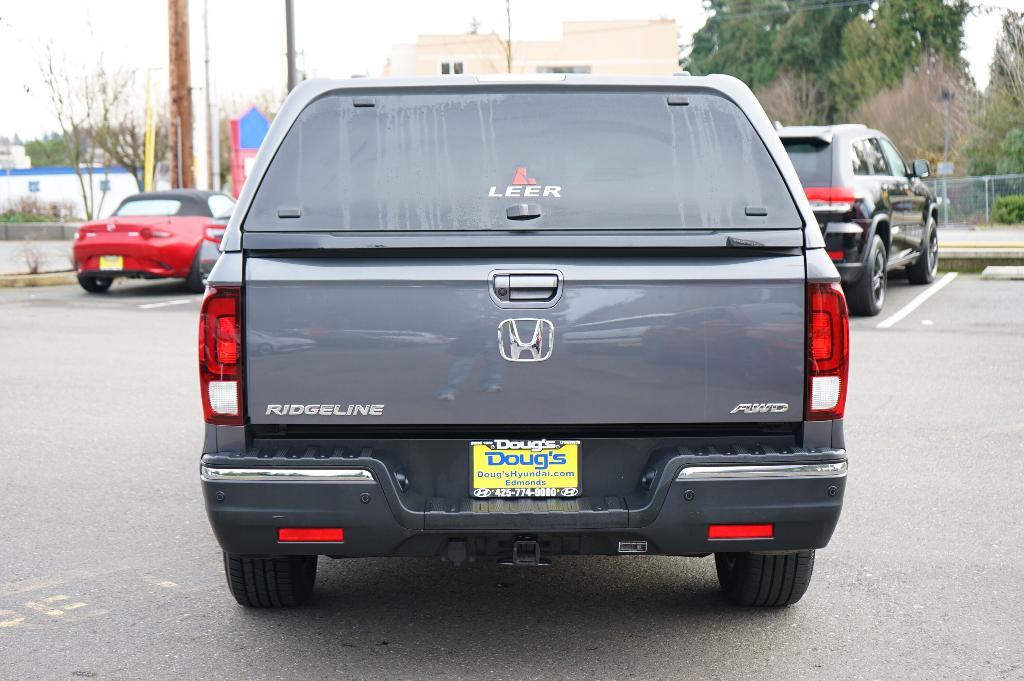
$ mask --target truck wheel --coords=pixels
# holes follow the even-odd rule
[[[934,218],[930,215],[925,230],[922,250],[916,262],[906,268],[909,282],[915,285],[921,285],[930,284],[934,279],[937,272],[938,258],[938,245],[937,230]]]
[[[86,291],[92,293],[105,293],[112,286],[113,278],[100,278],[92,276],[79,276],[78,281],[81,287]]]
[[[267,558],[250,558],[224,553],[225,571],[230,591],[238,603],[246,607],[261,608],[276,608],[297,606],[306,601],[312,593],[317,567],[317,556],[286,556]]]
[[[199,293],[203,293],[206,287],[203,281],[203,277],[201,269],[200,255],[202,248],[200,247],[196,252],[191,269],[185,280],[186,287],[190,292]]]
[[[797,603],[804,594],[809,584],[813,569],[815,550],[805,550],[786,554],[768,555],[749,553],[716,553],[715,558],[718,577],[724,595],[732,603],[743,606],[776,607]]]
[[[872,239],[865,268],[859,280],[846,287],[847,302],[851,313],[860,316],[876,316],[882,309],[886,293],[887,281],[887,255],[884,243],[877,234]]]

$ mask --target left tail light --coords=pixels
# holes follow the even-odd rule
[[[808,285],[807,314],[807,420],[813,421],[838,419],[843,417],[847,390],[849,362],[849,330],[847,304],[840,283],[813,283]]]
[[[241,309],[241,288],[234,286],[218,286],[208,288],[201,307],[199,330],[199,366],[201,394],[205,421],[210,424],[225,425],[243,425],[243,378],[240,313]]]
[[[226,231],[224,227],[211,227],[207,226],[204,231],[204,238],[208,241],[218,244],[221,243],[223,236]]]
[[[845,213],[852,210],[858,198],[855,188],[847,187],[806,187],[805,192],[813,211],[827,211],[837,213]]]

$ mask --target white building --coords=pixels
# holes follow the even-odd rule
[[[0,169],[25,169],[31,167],[31,161],[30,157],[26,155],[24,146],[19,144],[5,143],[0,143]]]
[[[41,167],[37,168],[0,168],[0,211],[6,210],[14,203],[24,198],[37,201],[41,204],[56,204],[67,207],[69,218],[84,218],[85,214],[81,185],[73,167]],[[109,216],[124,198],[140,191],[135,179],[129,171],[119,167],[107,168],[98,167],[93,169],[91,184],[95,217],[100,218]],[[83,179],[88,182],[88,175],[84,174]]]

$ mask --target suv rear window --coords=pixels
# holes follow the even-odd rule
[[[832,187],[832,147],[829,143],[815,139],[803,139],[783,138],[782,141],[788,153],[796,171],[804,187]]]
[[[738,106],[723,97],[705,93],[687,95],[688,105],[669,106],[666,92],[485,90],[455,92],[373,94],[373,107],[349,92],[329,94],[309,104],[289,130],[262,180],[244,223],[247,231],[434,230],[557,229],[800,228],[801,220],[786,186],[757,133]],[[541,217],[521,222],[508,219],[507,208],[521,204],[539,205]],[[767,219],[744,215],[749,205],[767,208]]]

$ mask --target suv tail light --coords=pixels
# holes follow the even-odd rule
[[[843,213],[850,211],[857,199],[855,189],[847,187],[808,187],[804,190],[813,210]]]
[[[202,304],[199,328],[199,367],[201,392],[205,422],[213,424],[224,425],[244,425],[242,397],[243,391],[243,379],[240,326],[241,288],[236,286],[218,286],[208,288]]]
[[[813,421],[843,418],[847,389],[849,357],[849,334],[847,304],[841,286],[837,283],[808,284],[807,319],[808,338],[807,343],[807,419]]]
[[[220,245],[226,228],[224,227],[207,226],[204,230],[204,239]]]

